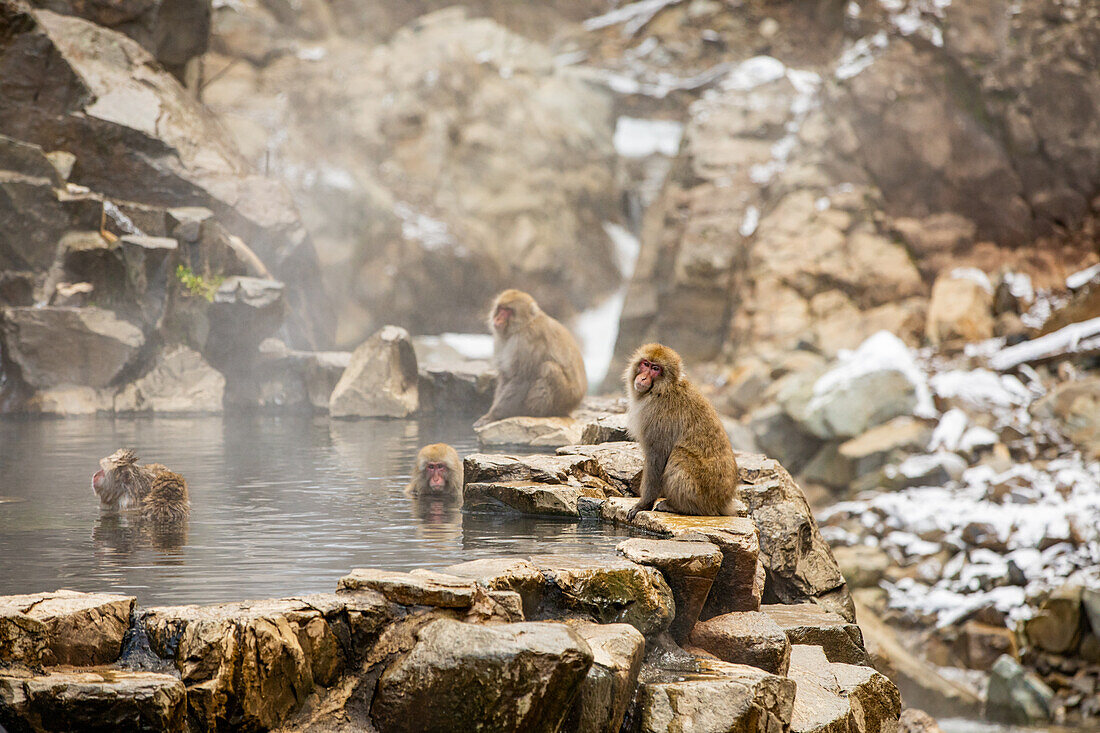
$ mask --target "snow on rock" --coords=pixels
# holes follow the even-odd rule
[[[654,119],[640,119],[621,115],[617,120],[613,141],[616,152],[621,156],[629,158],[643,158],[656,154],[672,157],[677,155],[683,134],[683,125],[677,121]]]
[[[992,368],[999,371],[1006,371],[1027,363],[1038,362],[1061,355],[1087,352],[1100,349],[1100,317],[1071,324],[1049,334],[1001,350],[989,359],[989,363]]]
[[[979,410],[1025,406],[1036,397],[1016,376],[998,374],[985,369],[953,370],[934,374],[929,380],[931,388],[938,397],[949,400],[956,400],[968,407]]]
[[[1073,273],[1066,278],[1066,287],[1070,290],[1076,290],[1081,288],[1097,279],[1100,275],[1100,263],[1085,269]]]
[[[953,451],[958,449],[969,421],[965,412],[958,408],[954,408],[944,413],[933,432],[927,449],[931,452],[941,449]]]

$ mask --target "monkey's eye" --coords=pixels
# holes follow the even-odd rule
[[[662,367],[656,364],[651,364],[650,367],[653,372],[658,375],[660,375],[662,371]]]
[[[639,366],[643,368],[647,369],[651,366],[650,364],[647,360],[643,360],[639,362]]]

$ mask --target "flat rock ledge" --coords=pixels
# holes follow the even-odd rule
[[[633,443],[611,441],[592,446],[566,446],[555,455],[517,456],[476,454],[467,458],[466,511],[518,512],[628,524],[641,535],[621,542],[617,560],[548,555],[481,559],[437,570],[397,572],[357,567],[339,580],[335,592],[257,601],[135,609],[133,597],[63,591],[0,598],[0,726],[15,732],[96,729],[170,731],[491,730],[816,732],[881,733],[896,730],[901,705],[893,683],[869,667],[860,629],[845,614],[847,589],[831,583],[836,563],[818,534],[800,490],[778,465],[759,456],[743,458],[743,517],[687,517],[660,511],[642,512],[629,524],[625,516],[637,499],[628,495],[639,455]],[[775,534],[801,531],[798,543]]]

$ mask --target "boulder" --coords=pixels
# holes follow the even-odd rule
[[[31,666],[39,666],[52,658],[52,652],[48,652],[49,636],[46,624],[25,614],[20,610],[21,606],[11,606],[5,603],[0,603],[0,668],[15,664]]]
[[[508,512],[534,515],[580,517],[578,502],[582,496],[603,498],[603,493],[597,489],[561,485],[519,482],[503,482],[499,483],[466,483],[463,489],[463,510],[474,512]]]
[[[664,576],[672,592],[675,603],[675,618],[669,630],[675,640],[681,642],[685,640],[698,619],[722,563],[723,555],[718,546],[709,542],[689,542],[633,538],[620,543],[617,548],[618,552],[632,562],[657,568]]]
[[[473,604],[476,590],[474,581],[439,573],[426,573],[416,574],[367,569],[355,569],[339,580],[337,593],[370,590],[380,592],[390,601],[405,605],[423,605],[447,608],[467,608]]]
[[[577,697],[560,730],[581,733],[617,733],[621,730],[626,711],[633,698],[645,651],[645,637],[630,624],[607,624],[571,623],[570,627],[587,643],[593,654],[593,663],[580,687]]]
[[[760,560],[767,574],[764,590],[765,598],[778,600],[784,603],[796,603],[806,600],[815,600],[851,620],[855,618],[844,579],[826,542],[822,537],[804,494],[784,468],[775,461],[758,454],[740,454],[737,459],[742,481],[739,491],[742,500],[748,506],[759,535]]]
[[[111,412],[114,408],[114,392],[111,388],[99,389],[83,386],[62,385],[62,386],[41,389],[32,394],[23,407],[29,413],[63,416],[92,415],[102,412]]]
[[[880,469],[892,460],[900,451],[920,451],[927,447],[933,431],[927,424],[910,416],[901,416],[873,428],[840,444],[837,450],[838,456],[848,464],[847,471],[852,477],[859,477]]]
[[[121,412],[152,411],[159,413],[222,413],[225,388],[225,379],[222,374],[208,365],[198,353],[185,346],[180,345],[163,353],[152,370],[123,388],[114,398],[114,411]]]
[[[612,483],[624,494],[637,494],[640,486],[641,474],[644,464],[644,457],[640,445],[634,442],[605,442],[594,445],[569,445],[558,448],[556,452],[560,455],[576,455],[592,457]]]
[[[25,661],[29,663],[39,655],[43,664],[85,666],[113,663],[121,653],[123,639],[130,626],[130,618],[135,599],[129,596],[83,593],[65,590],[46,593],[0,597],[0,614],[9,640],[6,646],[17,656],[4,661]],[[46,649],[41,651],[41,636],[44,632]],[[39,623],[29,623],[22,616]],[[16,629],[23,633],[16,636]]]
[[[540,455],[518,456],[474,453],[464,457],[464,478],[467,483],[529,482],[578,486],[610,487],[610,480],[597,459],[586,455]]]
[[[556,730],[567,715],[593,661],[593,654],[586,642],[566,625],[550,623],[527,623],[481,626],[441,618],[420,629],[413,649],[390,664],[380,676],[371,706],[371,718],[379,731],[452,731],[457,720],[470,730]]]
[[[1058,384],[1052,388],[1050,392],[1035,402],[1031,409],[1032,414],[1039,418],[1053,420],[1067,437],[1080,447],[1088,455],[1094,459],[1100,456],[1100,377],[1093,377]]]
[[[723,661],[756,667],[777,675],[786,676],[790,661],[791,644],[784,632],[768,614],[758,611],[744,611],[724,614],[696,623],[690,634],[690,644],[712,654]]]
[[[638,513],[631,524],[641,529],[684,541],[705,541],[716,545],[722,553],[722,562],[701,613],[702,618],[737,610],[758,610],[764,589],[764,576],[756,528],[751,520],[744,517],[710,517],[682,515],[658,511],[647,511]],[[605,520],[627,524],[626,515],[637,500],[630,498],[610,498],[601,505],[601,515]]]
[[[671,590],[659,571],[624,560],[592,560],[567,556],[544,555],[531,557],[530,562],[537,567],[550,584],[540,614],[546,615],[557,609],[566,614],[588,619],[601,623],[628,623],[647,635],[666,630],[675,616],[675,606]]]
[[[479,443],[484,446],[523,446],[555,448],[580,442],[583,426],[579,421],[568,417],[540,417],[518,416],[495,421],[475,428]]]
[[[916,708],[908,707],[902,711],[898,721],[897,733],[942,733],[942,730],[932,716],[922,710]]]
[[[627,441],[631,439],[628,430],[626,414],[602,415],[584,425],[580,442],[584,444],[596,444]]]
[[[969,619],[962,626],[956,644],[960,657],[965,665],[969,668],[988,672],[999,657],[1005,654],[1017,660],[1019,655],[1015,634],[1009,629],[1002,626],[993,626]]]
[[[78,730],[97,731],[119,730],[181,733],[186,730],[186,695],[183,683],[172,675],[149,672],[110,669],[94,671],[52,671],[38,675],[27,673],[0,673],[0,727],[6,726],[13,731],[65,732]]]
[[[107,386],[134,360],[145,343],[145,336],[139,327],[116,316],[113,312],[94,307],[80,308],[47,306],[6,308],[0,316],[5,356],[18,366],[25,383],[38,388],[72,385],[100,388]]]
[[[825,733],[829,731],[848,731],[852,733],[894,733],[901,711],[901,699],[897,689],[885,676],[868,667],[830,662],[819,646],[794,645],[792,649],[789,677],[797,683],[797,688],[791,722],[792,733]]]
[[[795,474],[799,474],[820,449],[821,439],[805,430],[778,404],[770,402],[761,406],[747,416],[748,426],[761,452],[777,461],[789,471]]]
[[[765,605],[761,608],[785,633],[792,644],[812,645],[821,647],[830,662],[860,665],[870,665],[870,660],[864,647],[862,633],[859,626],[814,604],[805,603],[794,605]]]
[[[202,350],[205,358],[214,367],[229,377],[231,390],[230,399],[235,402],[248,399],[256,387],[255,380],[260,344],[267,338],[274,335],[284,323],[287,310],[284,283],[271,279],[234,275],[223,280],[213,294],[208,313],[209,331]]]
[[[330,400],[330,415],[334,417],[407,417],[418,410],[418,375],[415,354],[408,334],[404,329],[387,325],[353,351],[350,363],[333,390]]]
[[[865,545],[856,545],[852,546],[842,546],[833,548],[833,554],[849,588],[873,588],[878,587],[888,568],[893,567],[893,561],[886,552],[878,548]]]
[[[1051,719],[1054,692],[1033,672],[1026,669],[1007,655],[999,658],[992,667],[988,685],[985,713],[990,720],[1021,726],[1046,725]]]
[[[949,342],[975,342],[991,338],[994,334],[994,321],[993,306],[994,290],[987,276],[979,270],[972,275],[969,270],[958,270],[938,276],[932,289],[926,326],[926,336],[934,346]]]
[[[1025,637],[1030,645],[1054,654],[1064,654],[1072,652],[1080,641],[1082,628],[1082,587],[1074,585],[1065,585],[1052,592],[1050,596],[1042,602],[1037,613],[1025,621],[1023,627]]]
[[[663,676],[672,678],[646,681],[639,685],[634,714],[635,729],[646,733],[661,733],[672,730],[688,733],[726,733],[730,731],[779,731],[789,729],[796,691],[796,682],[752,667],[710,660],[700,660],[689,669],[668,669]]]
[[[425,365],[420,366],[418,387],[421,412],[427,414],[481,415],[491,407],[496,381],[496,374],[489,361],[456,359],[449,363]]]

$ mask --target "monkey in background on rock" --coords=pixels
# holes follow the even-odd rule
[[[109,456],[100,460],[101,469],[92,476],[92,487],[104,510],[115,512],[132,509],[139,510],[143,518],[159,522],[179,521],[188,517],[190,507],[187,484],[183,477],[171,471],[161,464],[138,465],[134,450],[122,449]]]
[[[715,409],[683,374],[681,357],[671,349],[656,343],[643,346],[634,353],[625,374],[625,384],[629,401],[628,430],[643,448],[644,462],[640,499],[629,512],[628,518],[633,519],[638,512],[652,509],[660,496],[666,497],[661,507],[676,513],[694,515],[727,515],[736,513],[739,476],[736,460],[727,435]]]
[[[566,416],[579,405],[587,390],[587,380],[581,351],[575,339],[563,325],[542,311],[534,299],[525,292],[512,289],[501,292],[491,309],[489,325],[494,337],[494,363],[499,373],[492,405],[487,413],[475,422],[474,427],[511,416]]]
[[[441,443],[424,446],[418,453],[412,478],[404,491],[409,497],[426,496],[436,496],[453,497],[461,494],[464,481],[464,471],[462,461],[455,450],[450,445]]]

